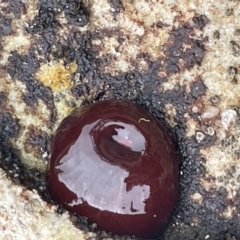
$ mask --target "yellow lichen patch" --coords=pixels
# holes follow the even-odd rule
[[[69,89],[71,86],[71,82],[70,82],[72,74],[76,72],[77,70],[77,65],[75,61],[71,63],[66,66],[65,67],[62,60],[61,62],[53,63],[54,62],[47,63],[41,66],[39,70],[36,74],[36,78],[42,82],[46,87],[50,87],[53,91],[57,91]]]

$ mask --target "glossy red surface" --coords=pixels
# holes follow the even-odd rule
[[[72,114],[63,120],[56,132],[52,144],[48,176],[48,188],[52,197],[66,208],[88,218],[90,222],[96,223],[101,229],[121,235],[133,235],[144,238],[149,238],[157,236],[163,231],[167,224],[177,200],[179,187],[178,163],[173,144],[166,130],[160,122],[144,108],[123,100],[108,100],[75,110]]]

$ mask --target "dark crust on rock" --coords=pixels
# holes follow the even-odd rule
[[[185,88],[177,84],[173,90],[161,91],[161,85],[167,78],[158,76],[158,71],[164,71],[168,76],[179,73],[202,63],[205,52],[204,44],[207,39],[199,39],[193,38],[195,28],[200,30],[209,22],[205,15],[197,16],[193,19],[194,25],[183,23],[172,29],[168,42],[164,46],[166,57],[153,62],[149,60],[148,55],[143,53],[144,60],[148,63],[148,70],[141,74],[137,68],[128,72],[120,73],[116,76],[100,72],[101,67],[106,63],[104,58],[97,58],[98,52],[91,49],[89,42],[93,38],[101,38],[101,34],[105,34],[106,30],[98,33],[90,32],[83,34],[72,32],[64,39],[57,35],[57,30],[61,27],[57,20],[57,14],[63,10],[70,26],[71,25],[83,26],[88,23],[90,11],[82,1],[66,0],[39,0],[39,12],[27,30],[31,35],[38,33],[42,36],[35,38],[27,54],[21,55],[14,51],[9,59],[8,71],[13,81],[20,81],[26,85],[27,90],[23,97],[23,101],[33,109],[40,99],[45,103],[51,113],[49,128],[56,119],[56,115],[52,90],[46,87],[33,77],[41,63],[48,62],[51,56],[56,60],[63,59],[67,63],[75,60],[78,65],[77,73],[81,73],[80,80],[81,84],[75,86],[70,90],[75,98],[84,98],[86,104],[111,98],[127,99],[145,107],[165,124],[175,141],[181,156],[180,169],[182,173],[180,180],[181,186],[179,203],[174,212],[172,221],[165,233],[161,238],[174,240],[185,239],[204,239],[208,233],[211,239],[225,239],[226,233],[240,238],[239,218],[235,217],[226,221],[220,218],[219,213],[223,211],[223,205],[232,205],[226,198],[227,193],[225,188],[213,189],[208,193],[199,183],[199,178],[205,174],[205,169],[202,162],[206,161],[200,157],[199,152],[202,147],[210,147],[214,142],[214,136],[207,136],[204,141],[199,144],[194,137],[186,139],[186,121],[184,114],[205,94],[207,89],[200,76],[192,83],[191,92],[187,92]],[[33,169],[29,170],[21,163],[18,151],[12,147],[10,140],[17,137],[20,126],[13,113],[7,111],[5,104],[6,100],[4,93],[0,93],[0,102],[2,109],[0,116],[1,125],[0,132],[0,153],[1,158],[0,165],[15,182],[25,185],[29,189],[37,189],[42,198],[51,203],[51,199],[46,191],[45,174]],[[76,226],[81,229],[96,232],[97,236],[93,239],[102,239],[111,236],[116,239],[129,239],[129,237],[119,237],[99,231],[92,225],[87,224],[86,218],[73,215],[71,217]],[[40,144],[45,150],[51,139],[45,132],[38,132],[30,129],[29,141],[34,145]],[[175,121],[177,124],[171,129],[164,120],[165,105],[171,103],[176,109]],[[0,36],[12,35],[11,20],[7,20],[4,16],[0,16],[0,22],[4,27],[0,32]],[[10,11],[17,18],[22,10],[24,13],[24,5],[21,1],[10,0],[10,6],[20,3],[19,7],[9,7],[5,11]],[[198,191],[204,197],[201,205],[197,204],[190,199],[190,195]],[[121,1],[110,1],[112,6],[117,9],[122,9]],[[191,227],[193,218],[197,218],[199,222],[199,227]],[[236,56],[238,51],[236,43],[232,43],[233,56]],[[37,59],[36,54],[44,56],[41,61]],[[80,16],[84,20],[82,25],[78,22]],[[66,211],[59,206],[59,213]],[[172,225],[177,221],[184,224],[178,225]],[[82,81],[84,78],[88,79],[87,83]],[[158,27],[165,27],[162,23]],[[240,197],[240,190],[236,195]]]
[[[195,16],[193,19],[193,21],[195,25],[194,26],[198,29],[202,30],[209,22],[209,19],[204,15],[198,15],[200,16]]]
[[[41,173],[34,169],[28,170],[21,162],[19,155],[19,151],[13,148],[11,143],[11,139],[18,137],[18,134],[21,127],[18,120],[12,116],[12,113],[5,111],[6,107],[6,98],[4,93],[0,92],[0,167],[5,170],[7,174],[15,183],[25,185],[29,190],[36,189],[43,194],[40,195],[45,199],[47,194],[46,192],[45,173]]]
[[[204,43],[207,39],[201,40],[196,40],[191,37],[193,31],[193,27],[186,23],[182,24],[184,25],[177,28],[174,27],[170,34],[169,41],[168,41],[165,53],[167,55],[166,60],[167,58],[166,67],[166,71],[170,74],[178,73],[186,68],[188,69],[193,67],[195,65],[200,65],[202,61],[205,54]],[[184,61],[180,65],[180,59]]]
[[[113,8],[117,10],[118,9],[124,8],[123,7],[123,5],[121,0],[108,0],[108,1]]]
[[[37,60],[34,52],[36,47],[32,47],[27,55],[20,55],[15,51],[11,52],[11,56],[9,57],[9,61],[8,72],[12,79],[16,81],[18,80],[22,82],[26,85],[26,90],[27,90],[23,96],[23,101],[32,108],[33,112],[35,106],[37,103],[38,99],[41,99],[51,111],[52,113],[49,120],[49,126],[56,120],[56,116],[54,108],[54,103],[52,91],[48,88],[43,85],[43,83],[39,82],[35,79],[34,79],[33,75],[38,69],[40,65],[40,61]]]
[[[67,2],[66,6],[64,10],[65,16],[69,23],[72,24],[82,27],[86,25],[88,23],[90,14],[88,8],[86,7],[84,2],[80,1],[71,0],[67,0]]]
[[[34,152],[34,156],[37,158],[41,159],[43,153],[48,152],[48,147],[50,140],[50,136],[45,132],[41,130],[37,129],[33,126],[29,126],[28,129],[28,133],[27,131],[26,137],[25,152]]]
[[[203,82],[201,78],[199,77],[191,86],[191,95],[195,98],[199,98],[199,97],[204,95],[205,94],[207,89]]]
[[[230,42],[232,49],[232,55],[235,57],[239,57],[240,55],[240,45],[234,41],[232,41]]]
[[[0,27],[1,25],[0,32],[0,36],[6,36],[12,34],[13,32],[11,25],[12,20],[10,19],[1,18],[0,21]]]
[[[38,14],[31,23],[29,23],[30,27],[26,30],[31,33],[46,32],[53,32],[56,27],[60,26],[57,20],[57,15],[64,11],[65,17],[67,20],[69,24],[78,25],[76,26],[84,27],[89,21],[90,12],[89,11],[87,7],[83,1],[67,0],[49,0],[51,1],[46,0],[42,0],[39,4],[39,9]]]
[[[113,9],[114,7],[115,12],[114,13],[114,20],[116,20],[116,15],[122,11],[124,11],[124,7],[121,0],[108,0],[108,2]]]
[[[7,6],[2,8],[1,11],[6,15],[11,14],[12,16],[12,13],[15,19],[19,19],[21,16],[21,15],[24,11],[25,4],[20,0],[19,1],[13,0],[2,0],[1,3],[8,2],[8,5]]]
[[[14,120],[12,116],[9,112],[5,112],[5,111],[1,113],[0,120],[0,128],[1,136],[3,137],[7,137],[12,138],[16,136],[17,136],[19,129],[19,125],[17,120],[15,118]]]

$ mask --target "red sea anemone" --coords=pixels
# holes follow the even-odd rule
[[[90,222],[97,223],[99,228],[121,235],[133,235],[144,238],[156,237],[165,229],[177,200],[179,187],[178,163],[174,145],[167,131],[160,121],[143,108],[124,100],[107,100],[86,107],[82,107],[74,111],[71,115],[64,119],[58,128],[52,142],[51,155],[48,176],[48,189],[53,199],[62,204],[65,208],[88,218]]]

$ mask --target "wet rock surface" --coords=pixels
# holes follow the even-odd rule
[[[25,88],[22,92],[19,101],[24,102],[31,113],[36,116],[35,108],[41,100],[48,111],[45,124],[52,132],[40,131],[28,126],[28,132],[24,147],[30,151],[48,152],[50,142],[54,127],[59,117],[56,108],[57,101],[61,101],[61,94],[57,94],[51,88],[35,77],[41,65],[54,61],[63,61],[64,68],[74,61],[77,65],[77,69],[71,80],[71,86],[67,94],[73,98],[73,106],[80,101],[83,105],[108,99],[127,99],[144,107],[160,119],[167,128],[175,141],[181,157],[180,170],[180,199],[173,215],[172,221],[164,235],[159,237],[163,239],[226,239],[232,237],[240,238],[239,219],[237,213],[226,219],[222,214],[228,205],[232,207],[236,213],[240,212],[240,204],[237,200],[240,190],[236,191],[235,197],[236,201],[228,198],[228,191],[224,187],[204,189],[200,179],[206,176],[206,159],[201,155],[201,150],[210,148],[215,145],[216,135],[207,133],[203,131],[213,123],[202,123],[199,119],[200,113],[191,113],[193,106],[204,104],[203,99],[208,90],[201,72],[192,78],[187,85],[175,82],[173,87],[164,87],[174,76],[181,76],[186,72],[201,66],[205,56],[208,37],[198,33],[210,24],[208,18],[204,15],[193,16],[189,21],[180,20],[173,26],[163,24],[157,25],[163,28],[170,28],[167,40],[161,47],[163,54],[154,59],[148,52],[144,52],[135,59],[131,60],[132,69],[128,71],[119,71],[117,74],[102,70],[114,60],[114,56],[101,54],[102,46],[98,49],[92,45],[93,41],[100,40],[109,35],[117,36],[119,29],[91,28],[92,14],[91,5],[83,1],[66,0],[58,1],[49,1],[39,0],[37,4],[37,13],[32,19],[26,22],[25,29],[26,33],[31,40],[30,46],[24,53],[20,53],[16,50],[10,51],[7,61],[0,73],[3,82],[6,77],[2,74],[9,74],[11,83],[21,82]],[[36,189],[45,201],[53,203],[46,189],[45,172],[38,169],[31,169],[22,163],[21,150],[15,148],[13,142],[19,138],[19,134],[25,127],[21,122],[21,117],[15,115],[15,110],[8,105],[8,92],[3,89],[0,94],[0,148],[1,158],[0,165],[11,179],[17,184],[21,184],[29,189]],[[0,38],[10,36],[17,32],[12,26],[11,16],[16,20],[26,13],[27,9],[24,2],[12,0],[5,3],[4,7],[1,6],[0,25],[4,26],[0,31]],[[102,239],[108,237],[116,239],[121,238],[94,228],[94,224],[88,224],[85,218],[79,216],[71,215],[73,221],[77,228],[95,233],[93,239]],[[187,137],[189,118],[195,119],[199,127],[204,133],[201,140],[194,135]],[[109,1],[110,6],[117,11],[112,13],[117,18],[116,12],[125,12],[124,5],[121,1]],[[232,40],[230,48],[234,57],[238,57],[238,44]],[[139,69],[138,60],[145,61],[146,66],[145,70]],[[115,40],[123,47],[126,42],[123,36]],[[210,183],[216,181],[215,177],[207,176],[206,181]],[[166,105],[171,105],[174,111],[167,113]],[[195,193],[199,193],[199,198],[192,198]],[[220,34],[214,33],[216,39],[220,38]],[[59,213],[66,211],[59,206]],[[63,33],[66,28],[70,28],[70,32]],[[4,45],[0,44],[0,49],[4,49]],[[234,169],[228,174],[234,174]],[[130,237],[121,237],[122,240]]]

